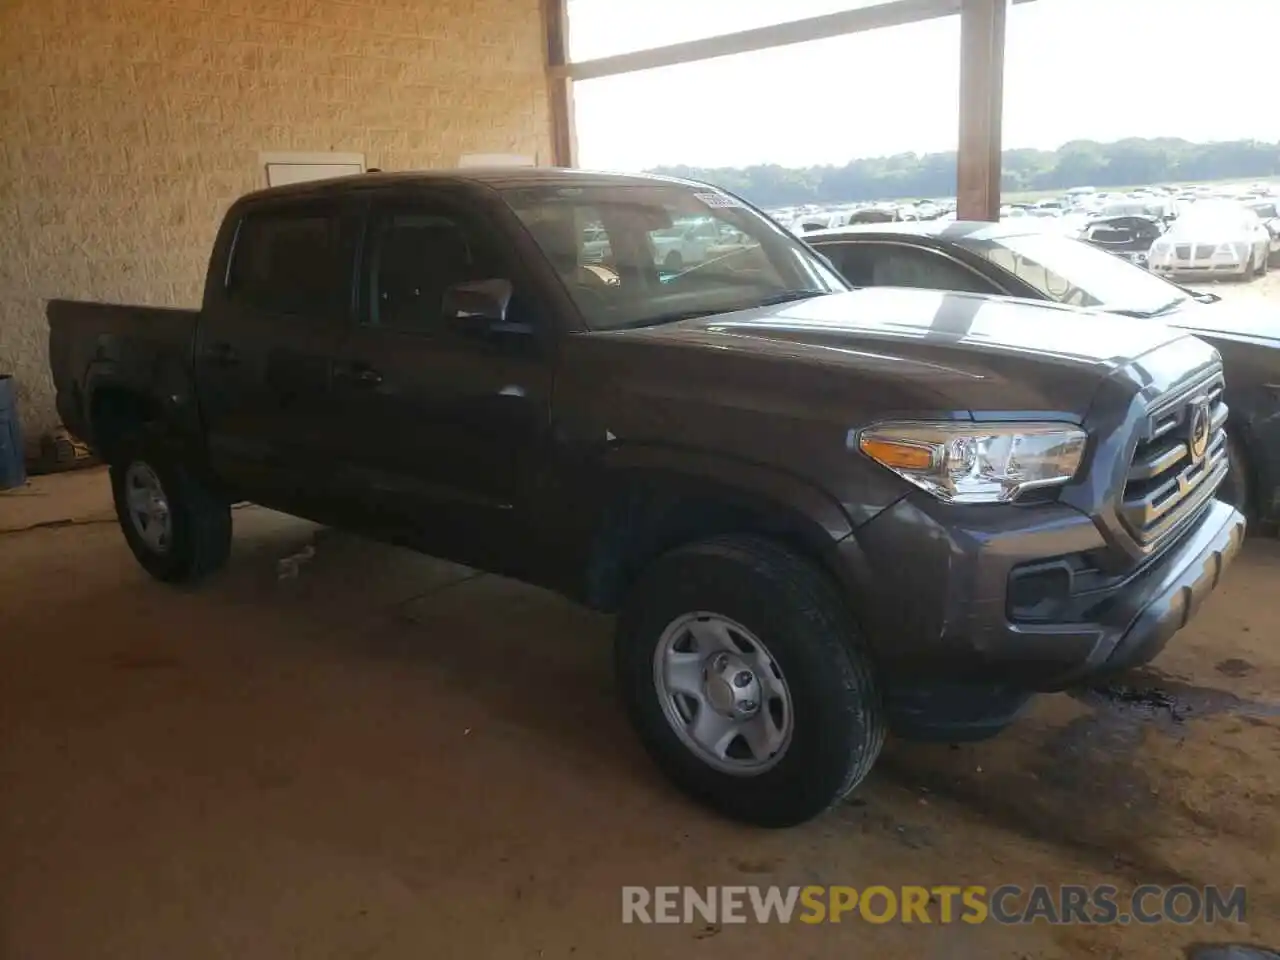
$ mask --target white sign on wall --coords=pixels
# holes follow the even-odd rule
[[[359,153],[272,152],[262,152],[260,156],[260,164],[265,174],[267,186],[278,186],[363,173],[365,169],[365,154]]]

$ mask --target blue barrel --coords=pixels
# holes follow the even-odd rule
[[[0,490],[23,486],[26,480],[24,457],[24,449],[18,415],[15,383],[11,375],[0,373]]]

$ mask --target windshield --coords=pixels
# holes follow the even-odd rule
[[[591,329],[604,330],[642,326],[847,290],[849,286],[810,250],[771,221],[714,188],[655,183],[584,186],[540,186],[503,190],[504,199],[527,227],[565,285]]]
[[[1172,224],[1168,232],[1169,236],[1200,235],[1206,230],[1220,232],[1240,232],[1249,229],[1251,223],[1257,216],[1254,212],[1240,205],[1232,203],[1202,203],[1192,205]]]
[[[1027,282],[1047,298],[1063,304],[1137,313],[1156,313],[1188,298],[1180,288],[1110,253],[1073,238],[1052,234],[1027,234],[996,239],[963,240],[964,246]]]

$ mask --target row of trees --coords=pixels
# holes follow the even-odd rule
[[[1003,186],[1006,193],[1062,190],[1077,186],[1110,187],[1176,182],[1280,176],[1280,144],[1247,140],[1199,144],[1176,138],[1131,138],[1108,144],[1079,139],[1052,151],[1016,148],[1003,154]],[[712,182],[763,206],[901,198],[954,196],[956,156],[955,152],[912,154],[853,160],[844,166],[818,166],[799,168],[765,165],[742,168],[703,168],[680,165],[656,168],[652,172]]]

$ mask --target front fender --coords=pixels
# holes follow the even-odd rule
[[[700,495],[716,495],[753,509],[781,509],[810,533],[829,544],[843,539],[853,532],[852,521],[835,498],[810,481],[780,469],[723,455],[652,444],[621,444],[606,453],[603,465],[611,487],[634,482],[643,476],[672,490],[681,490]]]
[[[613,609],[630,583],[651,560],[678,545],[716,535],[748,532],[789,542],[834,574],[839,544],[850,537],[854,525],[834,497],[811,482],[778,469],[719,455],[663,446],[627,444],[610,449],[602,459],[596,492],[601,499],[600,510],[582,511],[572,522],[587,525],[585,577],[579,581],[587,604],[598,609]]]

